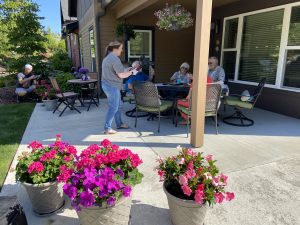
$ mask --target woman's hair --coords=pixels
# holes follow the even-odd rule
[[[118,49],[122,44],[120,41],[116,40],[111,42],[110,42],[106,48],[105,51],[106,52],[105,55],[106,57],[111,51],[112,53],[113,49]]]

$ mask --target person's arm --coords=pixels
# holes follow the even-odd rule
[[[126,78],[132,75],[134,75],[134,70],[128,71],[126,71],[126,70],[122,64],[120,60],[113,62],[113,67],[116,73],[119,78]]]
[[[192,85],[189,90],[188,97],[187,95],[186,99],[189,100],[191,99],[192,89]]]
[[[225,79],[225,72],[223,68],[219,67],[218,71],[217,82],[220,82],[224,83]]]
[[[18,75],[18,82],[21,84],[23,84],[31,80],[34,80],[35,78],[35,76],[33,75],[28,78],[24,78],[20,75]]]
[[[170,79],[171,81],[175,81],[177,78],[177,72],[175,72]]]

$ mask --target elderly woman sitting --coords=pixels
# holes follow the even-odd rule
[[[192,74],[188,73],[190,67],[188,63],[185,62],[181,64],[180,69],[179,71],[175,72],[171,78],[170,77],[171,82],[179,83],[183,84],[187,84],[191,82],[192,78]]]

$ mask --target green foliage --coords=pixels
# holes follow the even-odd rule
[[[70,73],[59,72],[59,73],[55,75],[57,82],[62,92],[72,91],[79,92],[80,92],[80,88],[79,86],[75,86],[69,83],[68,84],[68,80],[74,79],[74,75],[73,75]]]
[[[126,42],[126,40],[135,39],[136,33],[134,31],[133,26],[128,24],[125,22],[121,22],[117,24],[116,29],[116,36],[118,37],[122,37]]]
[[[69,58],[67,53],[66,52],[62,50],[57,50],[59,51],[55,51],[52,57],[49,59],[51,68],[55,70],[57,70],[65,72],[70,72],[72,66],[72,62],[70,58]]]
[[[56,33],[52,32],[50,28],[48,28],[44,35],[44,36],[47,40],[45,43],[44,47],[46,48],[48,55],[49,53],[51,57],[55,51],[66,51],[65,41],[61,38],[61,35]]]
[[[13,86],[17,83],[16,82],[17,79],[15,74],[10,74],[12,75],[8,75],[6,76],[0,77],[0,88],[2,87],[6,87]]]

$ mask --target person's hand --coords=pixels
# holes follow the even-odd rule
[[[31,81],[32,80],[36,79],[36,77],[37,76],[33,75],[31,76],[30,77]]]
[[[186,98],[186,100],[190,100],[190,96],[189,94]]]

